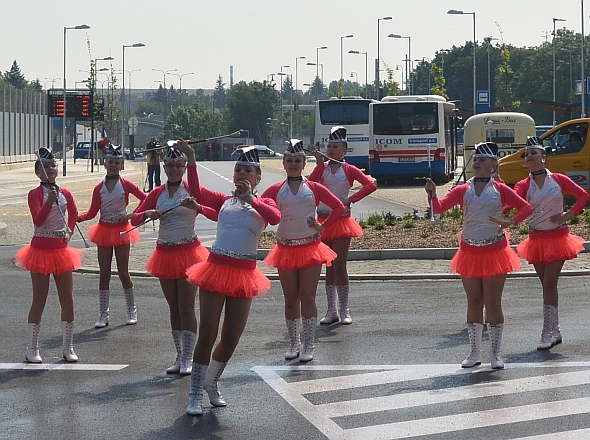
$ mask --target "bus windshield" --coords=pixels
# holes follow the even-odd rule
[[[369,123],[369,100],[354,100],[343,99],[341,100],[319,101],[320,119],[322,125],[363,125]]]
[[[373,128],[374,134],[381,135],[421,135],[439,133],[437,103],[408,103],[404,102],[387,105],[378,105],[374,106],[373,123]]]

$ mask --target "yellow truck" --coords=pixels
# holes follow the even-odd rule
[[[590,122],[590,118],[584,118],[567,121],[551,129],[540,136],[545,147],[547,158],[546,166],[550,171],[565,174],[588,191],[589,187],[590,167],[590,143],[588,139],[588,130]],[[508,185],[512,186],[529,175],[529,171],[524,165],[524,147],[516,152],[500,159],[499,173],[501,177]]]

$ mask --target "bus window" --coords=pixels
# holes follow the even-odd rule
[[[374,106],[373,125],[374,134],[381,135],[418,135],[438,133],[439,129],[438,124],[438,115],[437,104],[433,103],[404,103],[404,105]]]
[[[515,129],[488,129],[486,132],[486,139],[492,142],[499,144],[510,144],[515,143]]]
[[[322,125],[359,125],[368,124],[369,120],[369,107],[370,101],[366,100],[334,100],[330,101],[319,101],[320,119]]]

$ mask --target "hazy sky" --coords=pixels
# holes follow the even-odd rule
[[[316,66],[306,66],[306,62],[316,62],[316,47],[325,46],[329,49],[319,51],[319,63],[324,64],[324,82],[339,78],[342,40],[344,78],[349,78],[353,70],[362,84],[365,80],[365,56],[348,54],[349,49],[368,53],[368,80],[374,81],[374,60],[377,56],[377,19],[388,16],[393,19],[380,22],[380,57],[391,66],[402,65],[408,46],[408,40],[388,38],[389,33],[411,36],[412,59],[432,58],[436,50],[463,44],[473,38],[473,15],[447,15],[447,10],[454,9],[476,13],[476,35],[478,42],[488,35],[518,46],[535,46],[552,37],[553,17],[567,19],[556,26],[581,32],[581,0],[505,0],[483,1],[449,0],[368,0],[362,1],[304,0],[290,1],[248,0],[180,0],[157,1],[103,0],[96,2],[78,0],[28,1],[0,0],[3,21],[0,30],[0,70],[7,71],[15,58],[27,79],[61,78],[63,74],[63,28],[88,23],[90,30],[67,30],[67,86],[74,89],[75,82],[86,78],[90,58],[114,57],[113,68],[122,69],[122,46],[142,42],[146,48],[125,48],[125,70],[142,69],[131,74],[132,88],[157,88],[164,75],[151,69],[175,70],[179,74],[195,72],[182,78],[182,88],[213,88],[219,73],[228,85],[230,65],[234,67],[234,82],[266,79],[269,74],[279,72],[281,68],[295,79],[295,57],[305,56],[307,60],[298,60],[298,88],[315,78]],[[590,33],[590,2],[585,2],[585,31]],[[167,74],[166,85],[179,87],[179,77]],[[567,60],[567,53],[558,52],[558,57]],[[101,61],[97,67],[108,67],[108,61]],[[341,40],[342,36],[350,34],[355,37]],[[87,38],[91,45],[91,56],[88,51]],[[129,88],[129,75],[124,82]],[[62,87],[60,79],[55,87]]]

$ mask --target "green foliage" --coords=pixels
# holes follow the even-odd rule
[[[395,71],[387,65],[386,61],[383,61],[384,66],[387,73],[387,79],[383,82],[384,88],[384,96],[397,96],[401,94],[401,92],[399,84],[394,78]]]
[[[267,145],[270,143],[271,133],[271,128],[266,123],[268,118],[275,119],[279,108],[279,94],[274,85],[266,81],[261,82],[253,81],[248,84],[244,81],[239,81],[231,90],[228,94],[227,101],[227,113],[228,129],[232,131],[243,129],[249,130],[251,137],[254,137],[256,143]]]
[[[226,106],[226,95],[227,93],[225,87],[225,83],[223,82],[223,78],[219,74],[216,84],[215,89],[213,95],[213,102],[216,109],[223,108]]]
[[[522,227],[518,227],[517,233],[520,235],[527,235],[529,232],[529,230],[527,226],[520,226]]]
[[[578,216],[574,216],[569,222],[570,225],[576,225],[580,223],[580,217]]]
[[[451,218],[457,220],[463,221],[463,212],[460,208],[459,206],[456,206],[451,209],[441,214],[441,218],[445,218],[446,217]]]
[[[4,79],[9,85],[14,87],[18,89],[24,89],[27,83],[25,76],[21,72],[16,60],[14,60],[10,70],[6,71],[4,74]]]
[[[442,73],[442,69],[433,62],[430,67],[431,75],[433,84],[430,90],[430,94],[438,95],[442,96],[448,99],[449,98],[446,92],[445,83],[445,79]]]
[[[430,233],[425,231],[426,232],[423,232],[420,236],[421,238],[425,239],[429,237],[430,237]]]
[[[415,220],[410,218],[411,219],[406,219],[403,224],[403,228],[406,229],[411,229],[415,227],[416,225]]]

